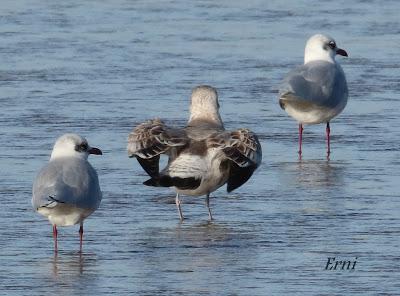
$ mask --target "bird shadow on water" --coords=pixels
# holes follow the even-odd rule
[[[286,162],[278,163],[277,166],[281,168],[284,174],[283,175],[286,180],[283,181],[289,185],[302,186],[312,188],[319,188],[323,187],[327,188],[332,187],[342,187],[345,185],[347,164],[342,161],[318,160],[305,160],[303,159],[296,162]]]
[[[40,264],[35,264],[33,273],[35,281],[40,278],[41,285],[37,289],[44,292],[39,295],[48,295],[48,291],[54,290],[56,295],[73,295],[88,294],[93,295],[93,290],[97,289],[99,285],[98,275],[97,271],[98,265],[98,259],[96,254],[83,252],[82,254],[75,251],[59,251],[57,255],[54,253]],[[90,286],[90,291],[86,288]]]
[[[158,227],[146,230],[146,248],[151,255],[142,258],[144,266],[151,266],[151,276],[155,270],[168,274],[197,272],[203,269],[217,269],[226,262],[237,259],[238,254],[245,251],[248,247],[249,241],[254,241],[253,235],[249,233],[241,227],[230,227],[222,223],[204,221],[200,222],[191,220],[188,220],[174,225],[170,224],[169,227]]]
[[[63,278],[78,277],[84,275],[87,268],[96,264],[97,260],[96,255],[92,253],[78,252],[62,252],[58,251],[60,252],[54,254],[50,261],[51,271],[53,277],[57,279]]]
[[[203,222],[197,223],[192,223],[189,225],[180,222],[174,230],[174,235],[177,241],[178,241],[184,245],[194,247],[203,247],[211,244],[215,244],[226,243],[233,239],[233,230],[223,226],[215,222],[207,221]]]
[[[211,244],[227,242],[232,239],[234,231],[213,221],[195,222],[196,218],[186,218],[183,222],[179,222],[174,226],[171,224],[168,226],[148,228],[145,232],[146,242],[146,246],[151,248],[168,247],[172,244],[174,247],[193,248],[205,247]]]

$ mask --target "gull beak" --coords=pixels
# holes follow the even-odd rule
[[[336,54],[343,56],[348,57],[348,55],[346,51],[342,49],[338,48],[336,51]]]
[[[88,151],[89,154],[100,155],[102,155],[102,151],[100,149],[93,147],[91,147]]]

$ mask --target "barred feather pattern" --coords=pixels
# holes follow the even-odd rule
[[[129,156],[132,157],[137,156],[144,159],[149,159],[161,154],[166,153],[170,148],[182,146],[186,145],[188,142],[188,138],[183,130],[168,128],[160,119],[156,118],[157,119],[149,120],[140,124],[128,135],[128,144],[127,148]]]
[[[242,128],[231,132],[216,133],[210,136],[207,140],[207,147],[220,149],[225,153],[226,157],[241,167],[245,167],[252,166],[258,167],[261,161],[262,155],[261,146],[257,137],[254,133],[247,129]]]

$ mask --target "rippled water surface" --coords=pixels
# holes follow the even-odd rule
[[[399,97],[400,5],[398,1],[206,1],[104,1],[76,1],[2,1],[0,9],[1,163],[0,285],[1,295],[285,295],[400,295],[399,146],[400,142]],[[192,88],[199,84],[209,84],[218,88],[222,113],[226,128],[248,127],[259,134],[263,148],[263,164],[248,183],[229,195],[223,187],[213,194],[211,200],[215,221],[209,224],[203,198],[184,198],[183,210],[188,219],[180,224],[174,202],[174,193],[168,189],[144,187],[145,174],[135,161],[127,158],[125,149],[127,135],[135,124],[151,117],[161,117],[171,124],[183,126],[187,120],[189,95]],[[85,223],[84,253],[79,255],[78,227],[60,228],[59,255],[54,257],[50,224],[30,208],[31,186],[36,173],[48,160],[54,140],[60,135],[72,131],[85,135],[92,145],[101,147],[105,155],[89,159],[98,171],[104,196],[101,206]],[[339,58],[348,79],[350,98],[345,111],[332,122],[332,153],[330,161],[325,160],[324,125],[306,126],[304,136],[303,159],[299,162],[297,154],[297,124],[282,111],[277,103],[277,89],[282,78],[293,66],[302,63],[305,40],[317,31],[334,35],[339,46],[347,50],[350,58]],[[324,271],[328,256],[358,262],[354,271]]]

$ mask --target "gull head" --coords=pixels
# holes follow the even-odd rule
[[[331,37],[327,35],[320,34],[316,34],[309,38],[306,44],[305,50],[304,61],[305,64],[311,61],[320,60],[329,61],[327,62],[335,63],[335,56],[337,55],[348,56],[346,51],[337,47],[335,40]]]
[[[89,154],[102,155],[102,151],[97,148],[89,146],[89,145],[86,139],[76,134],[68,133],[58,138],[53,148],[52,154],[50,159],[53,159],[63,157],[75,157],[87,160]]]
[[[210,86],[205,85],[201,85],[196,87],[192,90],[190,112],[190,117],[189,122],[196,119],[201,120],[208,121],[222,125],[222,121],[220,117],[219,110],[219,106],[217,90]]]

